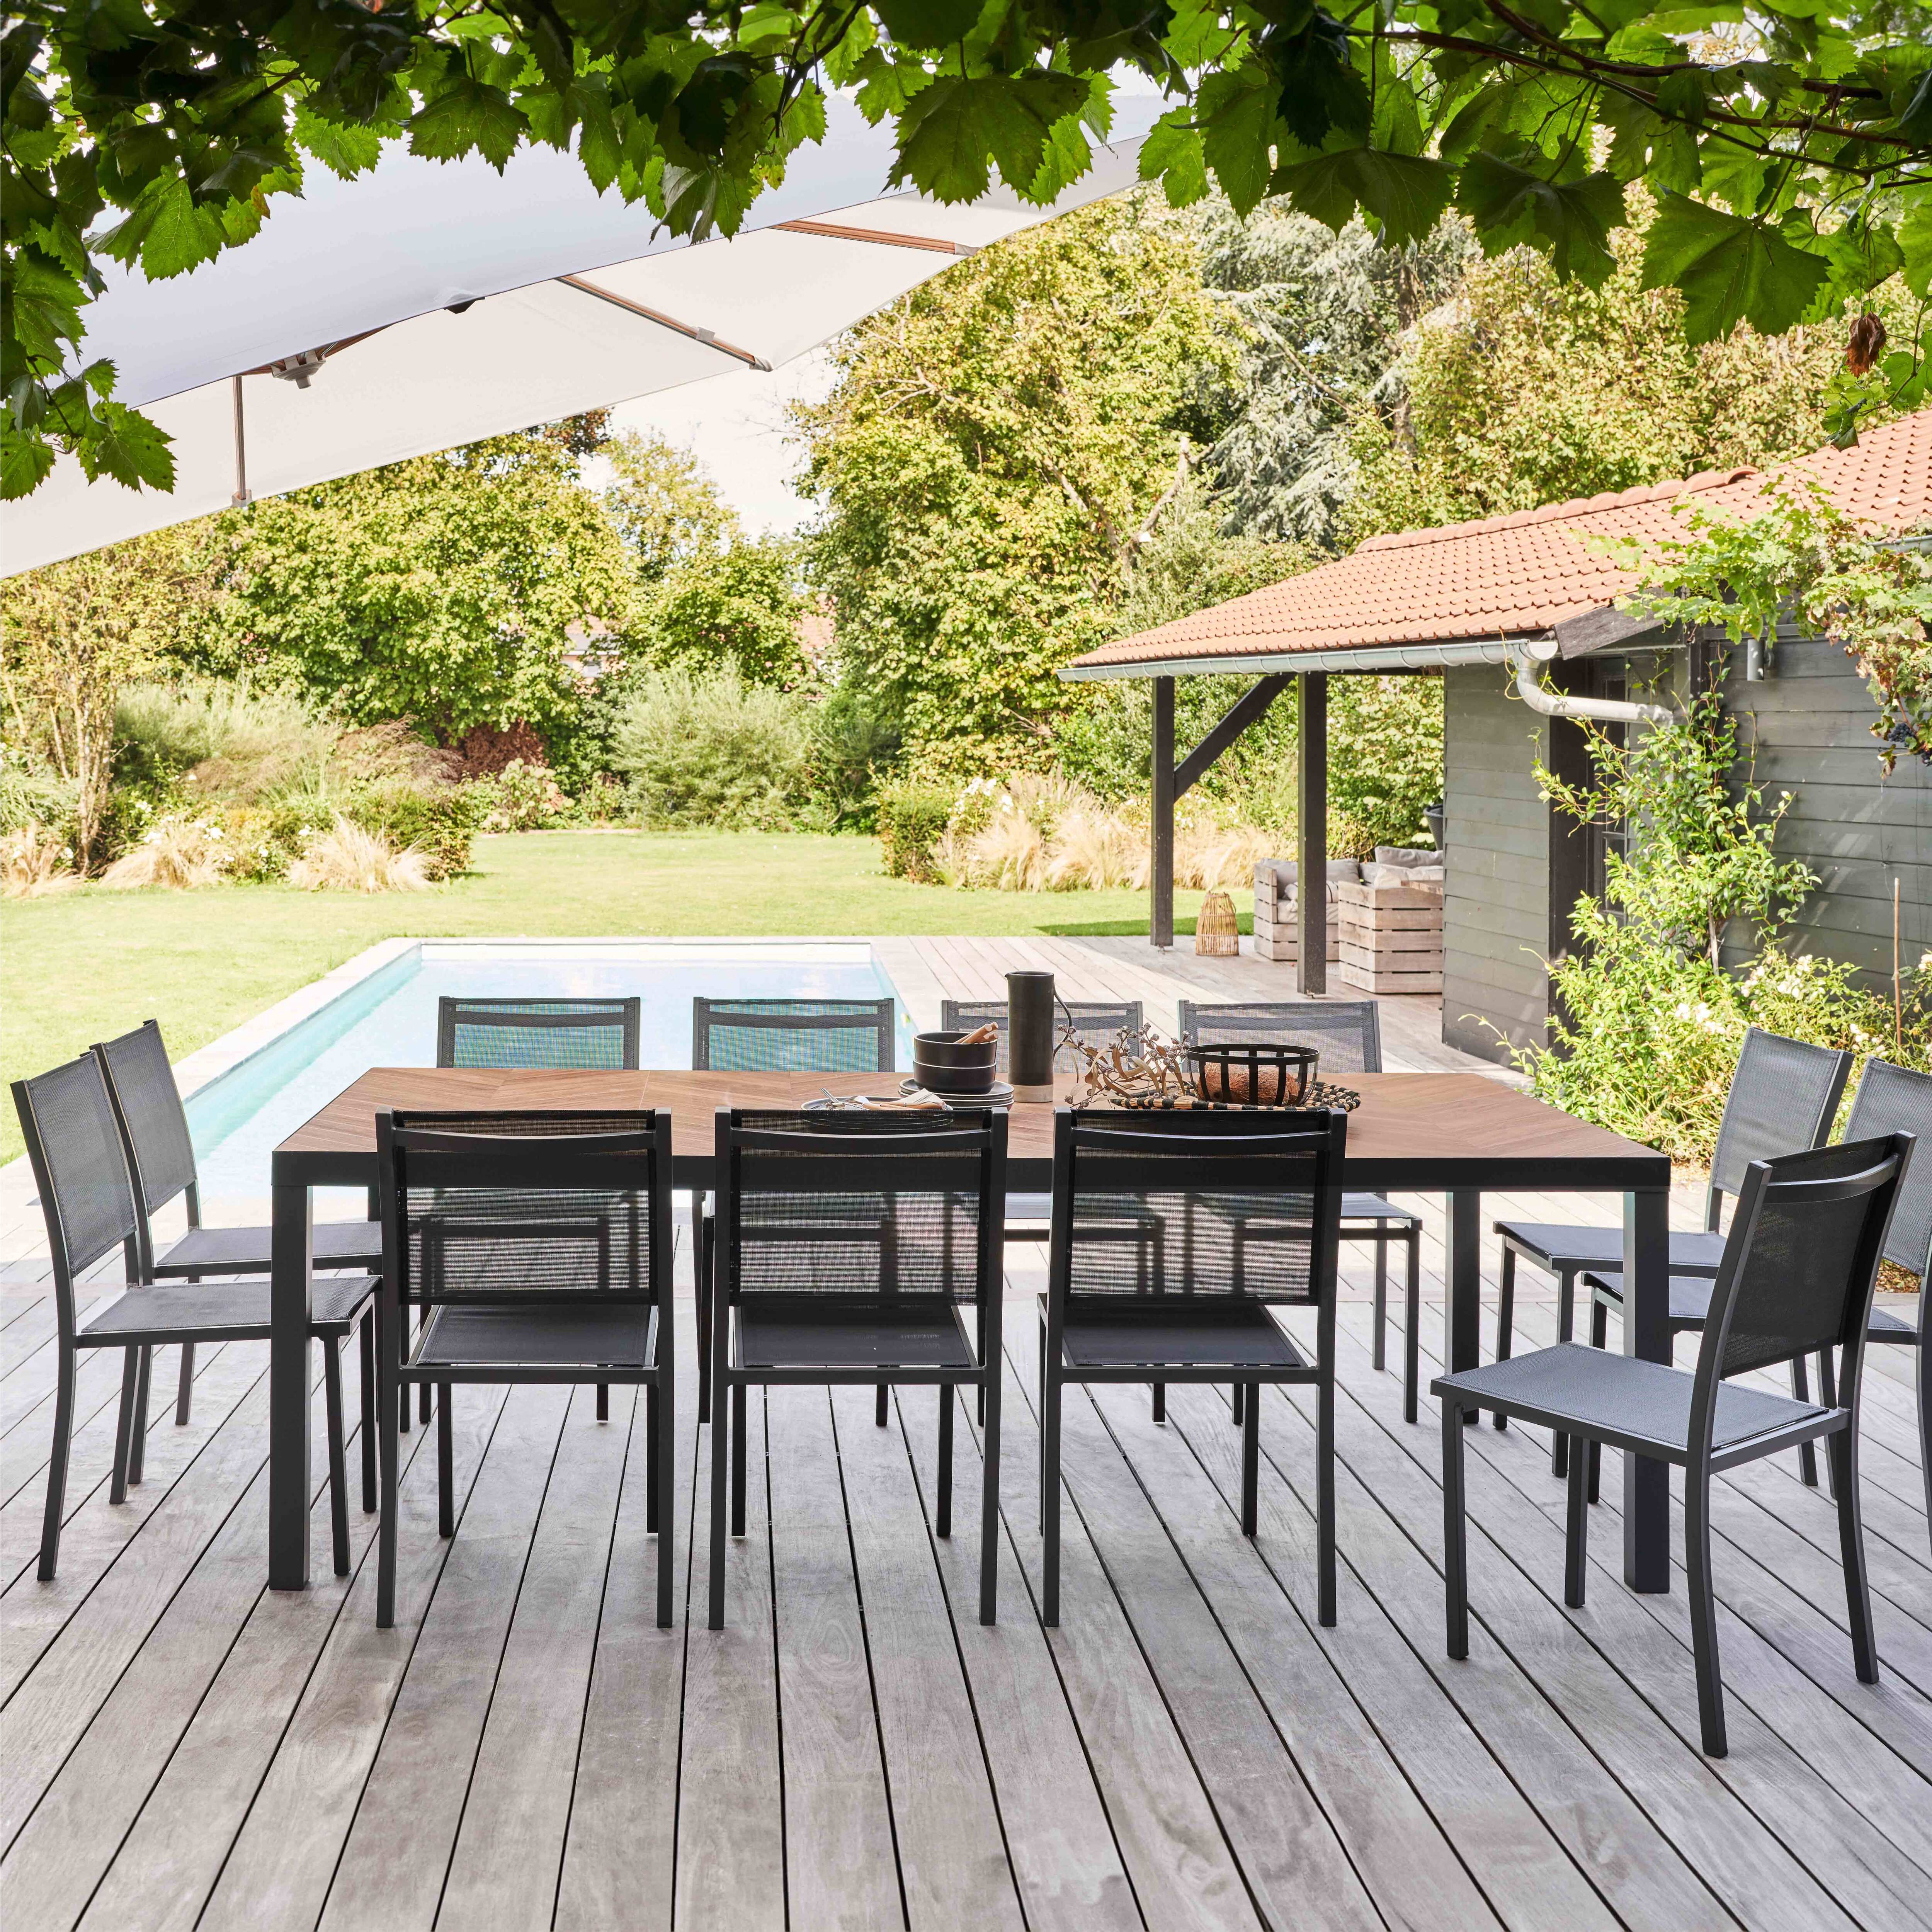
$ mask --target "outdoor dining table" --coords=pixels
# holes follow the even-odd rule
[[[700,1070],[569,1071],[371,1068],[274,1149],[272,1166],[273,1236],[270,1388],[269,1586],[300,1590],[309,1582],[311,1499],[309,1330],[310,1190],[320,1186],[374,1187],[377,1180],[375,1119],[379,1108],[434,1112],[670,1110],[675,1187],[715,1190],[715,1114],[720,1107],[796,1107],[826,1090],[824,1074]],[[1350,1114],[1343,1184],[1352,1191],[1439,1192],[1448,1197],[1447,1366],[1458,1370],[1478,1364],[1481,1193],[1508,1190],[1622,1192],[1624,1199],[1624,1352],[1652,1361],[1669,1361],[1668,1159],[1648,1148],[1569,1116],[1504,1083],[1478,1074],[1421,1073],[1350,1074],[1361,1104]],[[1623,1498],[1624,1578],[1637,1591],[1665,1592],[1670,1582],[1669,1469],[1663,1462],[1626,1454]],[[1040,1193],[1051,1189],[1054,1108],[1045,1102],[1012,1106],[1006,1178],[1012,1192]],[[834,1082],[844,1090],[863,1090],[865,1078],[844,1074]]]

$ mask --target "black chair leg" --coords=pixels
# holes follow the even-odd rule
[[[605,1384],[598,1384],[596,1389],[596,1420],[602,1424],[609,1421],[609,1387]]]
[[[704,1210],[702,1195],[693,1193],[693,1212],[694,1226],[694,1276],[698,1364],[698,1422],[702,1424],[710,1422],[712,1368],[711,1330],[711,1278],[712,1264],[713,1223]]]
[[[1387,1313],[1387,1238],[1378,1237],[1375,1244],[1376,1263],[1373,1298],[1372,1348],[1372,1366],[1377,1372],[1384,1370],[1385,1365],[1385,1336]]]
[[[1574,1276],[1566,1272],[1559,1276],[1559,1334],[1561,1340],[1570,1340],[1574,1321]],[[1607,1346],[1607,1307],[1593,1297],[1590,1311],[1589,1342],[1592,1346],[1602,1349]],[[1552,1449],[1552,1472],[1560,1478],[1567,1475],[1572,1443],[1569,1435],[1559,1430],[1553,1436]],[[1595,1473],[1592,1471],[1588,1499],[1593,1503],[1597,1500]]]
[[[1856,1472],[1856,1442],[1850,1428],[1838,1431],[1827,1439],[1826,1450],[1834,1479],[1847,1602],[1848,1624],[1852,1638],[1856,1675],[1861,1682],[1875,1684],[1880,1678],[1863,1540],[1862,1520]]]
[[[419,1385],[418,1408],[418,1420],[426,1426],[432,1419],[432,1385],[426,1382]]]
[[[1405,1423],[1414,1425],[1418,1418],[1420,1270],[1420,1228],[1412,1231],[1408,1237],[1406,1283],[1405,1288],[1405,1318],[1403,1411]]]
[[[1576,1274],[1574,1270],[1564,1269],[1558,1270],[1558,1342],[1568,1342],[1573,1339],[1574,1326]]]
[[[375,1318],[373,1306],[358,1325],[361,1406],[361,1454],[363,1512],[373,1514],[378,1508],[377,1426],[375,1391]]]
[[[378,1527],[378,1574],[376,1624],[379,1629],[394,1627],[397,1547],[399,1436],[407,1414],[407,1387],[392,1385],[390,1356],[396,1345],[386,1334],[379,1358],[376,1408],[380,1435],[378,1458],[381,1514]]]
[[[177,1426],[185,1426],[190,1421],[192,1390],[194,1371],[196,1344],[190,1341],[181,1344],[176,1420]]]
[[[334,1574],[346,1576],[350,1569],[346,1466],[340,1344],[336,1336],[326,1336],[322,1339]]]
[[[1466,1537],[1464,1514],[1464,1451],[1461,1408],[1453,1402],[1444,1401],[1442,1411],[1443,1449],[1444,1569],[1447,1618],[1447,1654],[1452,1659],[1466,1659],[1468,1654],[1468,1610],[1466,1591]]]
[[[139,1348],[134,1424],[128,1452],[127,1481],[130,1486],[139,1485],[143,1479],[146,1446],[150,1411],[150,1395],[153,1348],[151,1344]]]
[[[1335,1394],[1333,1367],[1334,1342],[1332,1310],[1321,1342],[1321,1378],[1317,1385],[1317,1502],[1318,1623],[1323,1628],[1334,1628],[1336,1621],[1336,1535],[1335,1477]],[[1253,1392],[1257,1401],[1260,1392],[1258,1386]]]
[[[1248,1389],[1243,1424],[1240,1490],[1240,1527],[1244,1536],[1252,1538],[1257,1534],[1258,1471],[1259,1389],[1258,1385]]]
[[[1564,1592],[1564,1602],[1573,1610],[1585,1607],[1587,1568],[1588,1510],[1586,1497],[1588,1473],[1597,1444],[1574,1436],[1569,1440],[1568,1477]]]
[[[1151,1414],[1153,1421],[1158,1424],[1164,1424],[1166,1420],[1166,1384],[1156,1384],[1152,1386]]]
[[[1820,1352],[1816,1359],[1821,1406],[1828,1408],[1838,1407],[1835,1364],[1832,1351],[1828,1348]],[[1838,1496],[1836,1459],[1832,1455],[1828,1442],[1825,1461],[1825,1475],[1829,1495],[1835,1500]]]
[[[1496,1333],[1496,1358],[1498,1364],[1510,1359],[1513,1340],[1514,1305],[1516,1256],[1514,1250],[1506,1243],[1502,1248]],[[1498,1412],[1492,1415],[1492,1426],[1499,1431],[1507,1428],[1507,1417]]]
[[[999,1475],[1001,1401],[999,1388],[982,1384],[982,1394],[987,1396],[982,1442],[980,1623],[990,1626],[996,1621],[1000,1543],[1002,1531],[1000,1512]]]
[[[889,1391],[886,1384],[881,1384],[877,1390],[875,1402],[875,1425],[882,1428],[887,1426],[889,1418]]]
[[[1244,1422],[1245,1410],[1245,1385],[1238,1383],[1232,1386],[1230,1395],[1232,1419],[1235,1425],[1240,1426]]]
[[[110,1498],[111,1505],[125,1503],[128,1484],[128,1466],[134,1426],[134,1408],[139,1376],[139,1348],[130,1348],[124,1350],[124,1368]]]
[[[646,1516],[646,1534],[658,1533],[660,1524],[657,1474],[658,1448],[658,1394],[656,1384],[646,1384],[645,1391]]]
[[[1587,1502],[1593,1506],[1599,1502],[1602,1444],[1593,1440],[1588,1444],[1586,1486]]]
[[[1062,1384],[1056,1374],[1043,1372],[1040,1474],[1042,1545],[1042,1623],[1046,1628],[1057,1627],[1060,1621],[1060,1456]]]
[[[63,1516],[74,1404],[76,1351],[58,1343],[58,1378],[53,1432],[38,1576],[43,1583],[55,1580]]]
[[[936,1482],[935,1534],[943,1539],[951,1535],[953,1447],[953,1422],[954,1390],[950,1384],[941,1384],[939,1389],[938,1468]]]
[[[746,1515],[748,1424],[747,1420],[747,1388],[742,1383],[732,1388],[730,1410],[732,1462],[730,1534],[736,1538],[746,1534]]]
[[[710,1564],[707,1622],[710,1629],[722,1630],[724,1622],[724,1562],[728,1519],[727,1491],[730,1456],[729,1430],[714,1425],[712,1434],[712,1463],[710,1514]],[[717,1358],[717,1336],[712,1337],[712,1372],[714,1385],[722,1394],[727,1385],[722,1365]]]
[[[1724,1756],[1727,1750],[1710,1549],[1710,1472],[1707,1464],[1694,1464],[1685,1472],[1685,1549],[1688,1604],[1690,1616],[1702,1748],[1708,1756]]]
[[[446,1538],[454,1536],[453,1454],[451,1394],[451,1384],[440,1382],[434,1385],[435,1418],[437,1430],[439,1534]],[[423,1386],[426,1392],[430,1385],[426,1383]]]
[[[673,1527],[676,1511],[674,1490],[676,1470],[674,1424],[676,1408],[674,1381],[662,1386],[650,1384],[646,1418],[652,1432],[652,1490],[658,1535],[657,1623],[660,1628],[668,1628],[673,1623],[675,1586],[675,1538]]]
[[[1802,1402],[1810,1402],[1809,1376],[1803,1356],[1793,1357],[1790,1367],[1793,1398]],[[1802,1481],[1808,1486],[1816,1487],[1818,1481],[1816,1456],[1813,1443],[1808,1441],[1800,1445],[1798,1453]]]

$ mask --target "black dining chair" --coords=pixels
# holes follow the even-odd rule
[[[1750,1162],[1820,1145],[1829,1135],[1852,1061],[1850,1054],[1786,1038],[1754,1027],[1748,1030],[1726,1100],[1708,1184],[1704,1231],[1672,1231],[1669,1238],[1669,1266],[1673,1276],[1714,1277],[1726,1251],[1721,1220],[1724,1198],[1737,1196]],[[1561,1342],[1573,1338],[1576,1281],[1586,1270],[1612,1283],[1612,1298],[1620,1304],[1624,1233],[1620,1226],[1582,1227],[1498,1220],[1494,1226],[1502,1245],[1496,1358],[1507,1360],[1512,1352],[1515,1268],[1520,1256],[1557,1276],[1558,1286],[1558,1336]],[[1808,1438],[1799,1451],[1804,1480],[1816,1484],[1814,1451]],[[1792,1360],[1793,1395],[1808,1400],[1807,1378],[1802,1360]],[[1559,1477],[1566,1472],[1566,1444],[1560,1436],[1552,1447],[1552,1468]],[[1497,1415],[1496,1426],[1506,1426],[1506,1417]]]
[[[1208,1005],[1183,1001],[1179,1008],[1180,1037],[1186,1045],[1216,1045],[1250,1040],[1310,1047],[1320,1054],[1318,1073],[1345,1079],[1352,1072],[1378,1073],[1383,1071],[1378,1004],[1373,1000],[1356,1002],[1262,1002]],[[1346,1243],[1372,1243],[1375,1249],[1372,1360],[1378,1372],[1385,1366],[1388,1249],[1392,1244],[1406,1249],[1403,1403],[1405,1420],[1416,1420],[1419,1369],[1418,1315],[1422,1220],[1381,1196],[1366,1192],[1348,1192],[1343,1196],[1340,1239]]]
[[[1918,1430],[1929,1525],[1932,1525],[1932,1381],[1926,1374],[1927,1298],[1924,1285],[1932,1258],[1932,1156],[1921,1153],[1902,1179],[1882,1258],[1918,1277],[1921,1284],[1919,1320],[1916,1326],[1882,1309],[1873,1308],[1865,1338],[1868,1344],[1910,1347],[1920,1351],[1917,1377]],[[1874,1059],[1868,1061],[1852,1101],[1844,1138],[1860,1142],[1895,1132],[1909,1133],[1932,1146],[1932,1076]],[[1700,1330],[1708,1321],[1712,1283],[1700,1277],[1673,1275],[1670,1282],[1671,1334]],[[1607,1313],[1622,1306],[1620,1278],[1588,1273],[1582,1279],[1592,1298],[1592,1344],[1606,1346]],[[1820,1402],[1828,1408],[1837,1405],[1837,1370],[1828,1348],[1816,1357]],[[1796,1393],[1808,1394],[1802,1382]]]
[[[400,1113],[382,1108],[376,1117],[380,1208],[385,1240],[380,1332],[382,1478],[376,1624],[393,1624],[398,1534],[398,1420],[411,1384],[436,1392],[440,1534],[454,1534],[451,1391],[455,1384],[592,1385],[599,1391],[598,1419],[608,1414],[603,1394],[613,1383],[646,1389],[646,1526],[658,1535],[658,1623],[672,1622],[674,1366],[670,1116],[655,1112]]]
[[[1334,1474],[1336,1267],[1347,1116],[1338,1112],[1081,1111],[1061,1107],[1055,1115],[1053,1220],[1047,1293],[1040,1298],[1042,1623],[1059,1623],[1061,1406],[1067,1384],[1232,1383],[1249,1390],[1244,1408],[1240,1520],[1244,1534],[1257,1532],[1261,1385],[1310,1384],[1317,1390],[1317,1548],[1320,1623],[1334,1624],[1336,1593]],[[1179,1228],[1190,1202],[1210,1207],[1192,1240],[1167,1256],[1161,1291],[1136,1272],[1132,1247],[1118,1238],[1124,1197]],[[1312,1357],[1273,1317],[1274,1306],[1312,1308],[1317,1337]]]
[[[635,1070],[639,1064],[641,999],[635,996],[557,998],[442,996],[439,1001],[436,1066],[444,1068]]]
[[[895,1071],[896,1024],[894,1000],[782,999],[698,997],[693,1000],[693,1070],[865,1073]],[[702,1197],[694,1193],[692,1208],[696,1246],[696,1290],[699,1361],[699,1422],[710,1420],[710,1328],[715,1232],[712,1215]],[[877,1412],[880,1426],[886,1420],[886,1396],[881,1390]]]
[[[1860,1372],[1878,1264],[1914,1142],[1897,1133],[1751,1162],[1738,1177],[1736,1208],[1712,1293],[1694,1372],[1569,1342],[1435,1379],[1430,1390],[1442,1403],[1448,1654],[1468,1654],[1462,1417],[1466,1410],[1501,1411],[1553,1430],[1569,1442],[1564,1604],[1583,1607],[1587,1564],[1587,1472],[1606,1445],[1654,1457],[1684,1468],[1685,1555],[1702,1740],[1708,1756],[1726,1751],[1709,1532],[1712,1476],[1799,1443],[1826,1439],[1832,1460],[1850,1632],[1858,1679],[1875,1684],[1878,1674],[1856,1480]],[[1740,1385],[1730,1378],[1832,1348],[1843,1349],[1842,1403],[1816,1402]]]
[[[712,1427],[709,1626],[724,1628],[728,1475],[730,1534],[746,1533],[748,1389],[772,1385],[875,1385],[884,1401],[894,1386],[938,1388],[938,1466],[932,1521],[938,1537],[950,1536],[954,1392],[969,1387],[985,1390],[980,1621],[995,1622],[998,1547],[1002,1220],[1008,1120],[1002,1111],[961,1108],[927,1116],[841,1114],[835,1120],[795,1111],[719,1109],[716,1124],[716,1315],[712,1339],[712,1382],[730,1408],[730,1426]]]
[[[158,1022],[151,1020],[130,1032],[90,1048],[101,1065],[135,1190],[148,1279],[158,1280],[268,1274],[271,1266],[271,1230],[268,1225],[212,1227],[202,1226],[197,1166],[189,1124]],[[313,1224],[310,1240],[313,1264],[317,1268],[373,1273],[380,1264],[380,1225],[366,1219]],[[151,1218],[178,1197],[183,1198],[188,1229],[181,1238],[157,1252]],[[181,1426],[190,1421],[196,1344],[182,1342],[175,1420]],[[364,1440],[364,1508],[374,1508],[374,1438],[365,1431]],[[365,1402],[373,1384],[373,1344],[365,1325],[362,1342],[363,1391]]]
[[[97,1051],[11,1087],[49,1238],[57,1327],[57,1391],[38,1579],[55,1580],[63,1520],[80,1350],[113,1348],[124,1352],[110,1502],[118,1505],[142,1476],[152,1351],[156,1346],[269,1340],[271,1285],[267,1279],[154,1282],[148,1274],[143,1217],[100,1057]],[[370,1318],[377,1284],[366,1274],[316,1277],[309,1334],[323,1345],[334,1570],[346,1576],[350,1565],[340,1348],[351,1332]],[[75,1288],[78,1277],[118,1245],[123,1250],[127,1292],[82,1324],[78,1318]],[[362,1426],[366,1438],[375,1424],[365,1382]]]

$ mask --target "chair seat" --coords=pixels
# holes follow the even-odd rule
[[[504,1310],[447,1305],[436,1309],[410,1358],[410,1366],[418,1369],[532,1367],[642,1370],[653,1366],[652,1309],[641,1302],[623,1301],[608,1308],[573,1304],[553,1308],[532,1308],[526,1304]]]
[[[259,1274],[272,1267],[270,1227],[260,1226],[192,1228],[154,1262],[157,1277],[205,1274]],[[380,1222],[359,1221],[315,1224],[311,1231],[311,1257],[316,1268],[379,1269],[382,1258]]]
[[[133,1288],[82,1326],[75,1339],[82,1347],[178,1341],[267,1340],[270,1334],[271,1282],[267,1280],[228,1280],[188,1283],[171,1282]],[[312,1285],[310,1334],[340,1335],[352,1326],[377,1289],[377,1282],[368,1275],[318,1276]]]
[[[978,1360],[953,1304],[931,1296],[887,1304],[842,1300],[814,1306],[805,1298],[773,1298],[769,1308],[753,1298],[740,1303],[736,1312],[734,1366],[746,1370],[976,1370]]]
[[[1620,1274],[1622,1270],[1624,1232],[1621,1227],[1587,1227],[1498,1221],[1495,1231],[1550,1270],[1584,1267]],[[1674,1231],[1670,1236],[1669,1264],[1673,1270],[1714,1276],[1722,1258],[1726,1238],[1720,1232]]]
[[[1137,1196],[1123,1194],[1115,1196],[1082,1195],[1080,1223],[1084,1231],[1098,1222],[1115,1221],[1133,1224],[1152,1233],[1164,1226],[1164,1218]],[[1005,1198],[1005,1220],[1009,1228],[1016,1223],[1033,1222],[1051,1224],[1052,1194],[1008,1192]],[[977,1218],[978,1202],[976,1198],[965,1197],[961,1204],[969,1218]]]
[[[1063,1333],[1063,1360],[1070,1369],[1304,1369],[1308,1364],[1291,1339],[1257,1303],[1235,1301],[1220,1308],[1201,1304],[1150,1310],[1147,1300],[1137,1297],[1132,1303],[1069,1304]]]
[[[1340,1231],[1341,1239],[1360,1238],[1370,1231],[1352,1230],[1345,1224],[1352,1220],[1394,1221],[1418,1229],[1421,1224],[1420,1216],[1403,1209],[1383,1198],[1368,1193],[1343,1193],[1340,1212],[1343,1226]]]
[[[1434,1380],[1431,1394],[1572,1432],[1638,1442],[1681,1458],[1688,1454],[1690,1412],[1694,1378],[1691,1372],[1576,1343],[1564,1343]],[[1718,1390],[1712,1447],[1718,1450],[1784,1426],[1825,1417],[1832,1412],[1821,1406],[1727,1381]]]

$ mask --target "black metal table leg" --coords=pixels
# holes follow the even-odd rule
[[[1641,1359],[1668,1364],[1672,1355],[1670,1325],[1668,1195],[1664,1189],[1630,1192],[1624,1196],[1624,1302],[1622,1330],[1624,1353]],[[1624,1574],[1632,1589],[1654,1594],[1667,1592],[1671,1583],[1670,1466],[1660,1461],[1625,1451],[1624,1486]]]
[[[1458,1189],[1447,1196],[1447,1352],[1450,1372],[1460,1372],[1478,1366],[1480,1359],[1480,1194],[1475,1190]],[[1475,1411],[1465,1411],[1464,1422],[1472,1426],[1478,1419]]]
[[[308,1584],[310,1562],[310,1427],[308,1346],[311,1305],[311,1207],[309,1187],[282,1178],[283,1158],[274,1159],[272,1209],[269,1446],[269,1586],[278,1590],[301,1590]]]

